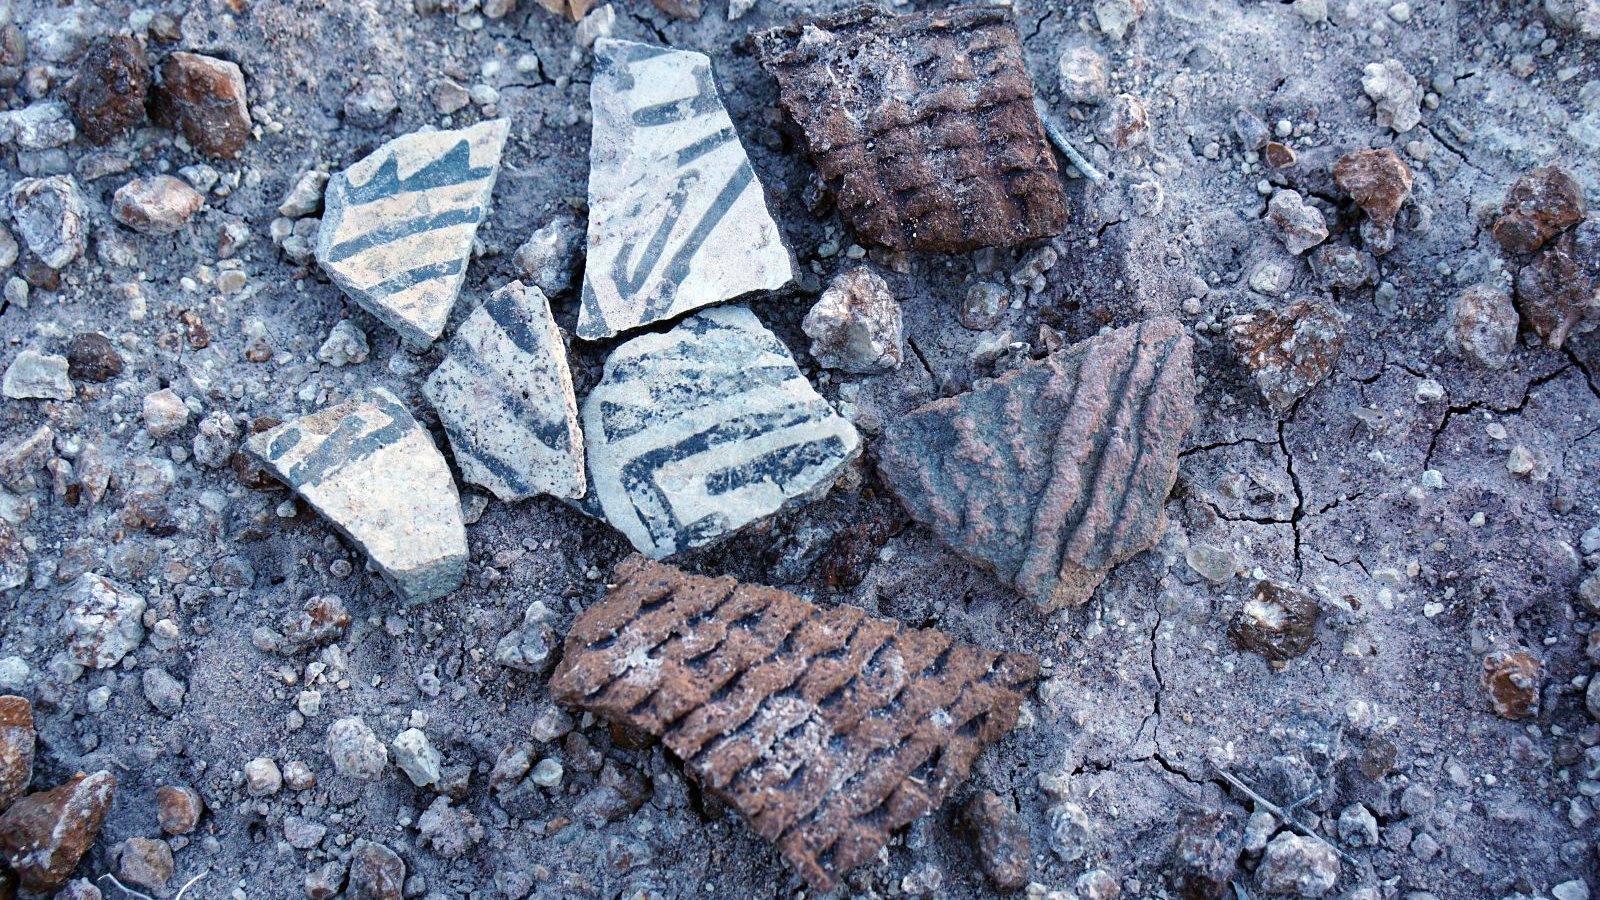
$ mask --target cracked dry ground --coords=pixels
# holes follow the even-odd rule
[[[1068,182],[1073,217],[1043,291],[988,333],[962,329],[955,311],[974,271],[1013,272],[1023,253],[911,257],[908,272],[883,272],[904,308],[911,353],[895,375],[842,378],[817,371],[798,326],[819,285],[846,267],[838,218],[806,209],[807,166],[743,35],[842,4],[763,1],[736,23],[712,0],[698,22],[675,21],[644,3],[618,2],[617,36],[704,50],[810,284],[754,304],[830,400],[844,400],[869,445],[861,471],[822,500],[678,562],[1003,649],[1036,652],[1048,665],[1018,729],[979,759],[970,785],[1014,799],[1032,841],[1035,883],[1066,892],[1086,869],[1110,872],[1128,896],[1164,896],[1179,812],[1206,805],[1241,819],[1255,807],[1220,776],[1228,770],[1332,836],[1339,811],[1358,801],[1378,812],[1380,846],[1350,850],[1334,894],[1371,887],[1385,897],[1544,895],[1575,878],[1600,888],[1585,750],[1600,741],[1582,698],[1593,613],[1578,603],[1579,535],[1600,521],[1600,334],[1575,335],[1561,352],[1521,342],[1504,370],[1479,369],[1443,349],[1449,301],[1495,272],[1501,252],[1483,225],[1518,175],[1536,165],[1566,165],[1596,207],[1600,157],[1576,129],[1600,77],[1600,46],[1554,24],[1537,3],[1412,2],[1403,18],[1385,2],[1333,0],[1330,21],[1310,25],[1289,3],[1155,0],[1122,42],[1098,34],[1089,2],[1015,2],[1028,62],[1045,100],[1112,179]],[[572,736],[540,743],[552,707],[543,678],[498,666],[493,647],[539,599],[562,635],[629,548],[613,531],[548,498],[488,508],[469,530],[469,583],[446,600],[405,611],[323,520],[274,514],[285,495],[246,489],[230,472],[182,464],[166,498],[178,530],[163,535],[123,525],[120,485],[102,505],[70,507],[43,490],[26,525],[34,582],[0,599],[0,655],[25,659],[41,737],[36,787],[107,767],[120,779],[112,811],[83,873],[112,872],[121,841],[153,837],[157,787],[193,784],[208,806],[199,832],[176,841],[174,887],[205,873],[190,897],[300,897],[303,876],[371,839],[398,851],[419,897],[798,896],[804,886],[730,811],[688,784],[665,754],[583,721]],[[419,357],[266,237],[279,200],[306,168],[341,169],[395,134],[478,122],[486,108],[441,115],[432,101],[443,80],[494,85],[513,136],[465,292],[480,298],[512,277],[511,250],[585,191],[589,63],[567,24],[532,5],[475,29],[400,2],[244,2],[187,4],[175,47],[227,54],[243,68],[262,131],[237,162],[214,163],[229,187],[175,237],[124,236],[133,256],[94,252],[0,318],[8,347],[57,346],[82,330],[116,339],[128,372],[99,392],[70,402],[0,404],[7,440],[49,421],[59,434],[105,447],[124,486],[142,459],[189,446],[195,426],[153,442],[138,423],[141,397],[164,386],[239,418],[298,415],[376,383],[412,402],[443,348]],[[980,348],[1034,340],[1044,322],[1072,341],[1156,315],[1175,315],[1193,331],[1202,392],[1161,544],[1113,571],[1088,604],[1046,616],[945,549],[886,497],[869,460],[882,423],[993,372]],[[1400,148],[1417,179],[1377,287],[1325,292],[1264,222],[1266,181],[1349,208],[1327,173],[1344,151]],[[1270,299],[1250,294],[1249,275],[1274,260],[1296,273],[1288,295],[1329,299],[1352,319],[1335,371],[1282,417],[1269,412],[1228,348],[1221,322]],[[336,775],[322,745],[329,722],[359,714],[385,741],[419,720],[450,766],[472,770],[462,808],[482,824],[481,839],[460,851],[420,840],[418,822],[434,798],[393,771],[369,784]],[[147,641],[120,669],[59,678],[61,585],[87,568],[133,584],[180,634],[171,650]],[[846,880],[845,896],[890,896],[932,865],[947,897],[992,896],[954,822],[961,793]],[[1279,670],[1233,646],[1227,626],[1259,574],[1310,590],[1325,607],[1312,649]],[[1119,153],[1094,145],[1099,108],[1058,102],[1056,59],[1079,39],[1107,54],[1112,92],[1138,95],[1149,108],[1149,141]],[[324,593],[342,596],[356,620],[324,664],[320,712],[296,711],[308,660],[257,650],[251,632]],[[1491,714],[1480,660],[1497,646],[1529,647],[1545,664],[1539,717],[1516,723]],[[1437,94],[1405,135],[1378,127],[1360,83],[1364,65],[1393,58]],[[75,19],[86,37],[125,30],[155,6],[0,2],[27,35]],[[565,766],[563,784],[512,810],[489,791],[487,774],[503,750],[520,746]],[[595,753],[644,773],[652,798],[632,815],[598,825],[576,811],[599,777]],[[1229,123],[1239,105],[1296,131],[1297,167],[1277,176],[1248,161]],[[149,128],[111,147],[142,175],[201,161],[164,131]],[[257,756],[311,767],[317,787],[252,797],[241,772]],[[376,131],[341,120],[346,98],[363,78],[390,85],[399,111]],[[346,314],[372,337],[371,359],[341,369],[317,363],[315,349]],[[256,236],[234,259],[249,279],[237,295],[215,291],[217,232],[241,222]],[[157,666],[187,685],[181,709],[158,714],[146,700],[139,674]],[[1090,824],[1064,855],[1052,850],[1049,808],[1075,802]],[[1238,576],[1213,584],[1185,562],[1189,548],[1232,553]],[[63,157],[4,155],[3,180],[80,161],[76,144]],[[87,182],[98,243],[116,229],[103,208],[122,176]],[[608,346],[575,345],[579,394],[594,385]],[[198,349],[182,333],[184,310],[200,315],[212,339]],[[309,850],[285,838],[309,821],[328,830]],[[1515,445],[1532,452],[1531,473],[1507,471]],[[243,362],[253,340],[272,346],[272,363]],[[123,285],[142,282],[148,309],[131,309]],[[577,303],[560,297],[555,316],[570,332]],[[71,74],[71,61],[44,64],[52,84]],[[1423,379],[1440,383],[1442,398],[1418,402]],[[1246,854],[1239,884],[1257,896]]]

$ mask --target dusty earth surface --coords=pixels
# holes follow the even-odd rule
[[[807,202],[811,170],[744,35],[836,3],[763,0],[735,22],[712,0],[698,21],[678,21],[637,0],[615,0],[615,35],[709,52],[725,100],[807,279],[754,305],[823,393],[856,421],[868,443],[862,462],[824,499],[677,562],[1041,656],[1045,674],[1017,729],[982,756],[970,784],[847,879],[840,896],[992,896],[954,814],[974,787],[1014,800],[1032,841],[1034,896],[1071,891],[1082,873],[1098,868],[1131,897],[1174,896],[1167,877],[1181,811],[1223,809],[1237,831],[1258,805],[1223,779],[1226,771],[1347,850],[1331,897],[1576,897],[1600,888],[1594,794],[1583,754],[1600,736],[1583,700],[1595,614],[1579,602],[1582,533],[1600,523],[1600,333],[1550,351],[1525,334],[1502,371],[1476,366],[1446,349],[1447,307],[1467,287],[1499,277],[1503,255],[1485,226],[1519,173],[1560,163],[1600,202],[1600,152],[1581,123],[1600,101],[1600,43],[1555,22],[1539,3],[1333,0],[1319,22],[1314,4],[1232,0],[1154,0],[1121,41],[1101,32],[1087,2],[1018,0],[1014,7],[1036,83],[1066,132],[1110,177],[1066,181],[1073,216],[1042,286],[985,333],[962,328],[955,314],[976,271],[1005,280],[1027,251],[909,257],[881,270],[903,306],[912,353],[894,374],[850,377],[818,370],[798,325],[822,284],[855,261],[838,217]],[[303,878],[366,839],[389,845],[406,861],[405,897],[802,896],[805,886],[728,810],[700,793],[659,749],[618,746],[604,726],[579,720],[572,738],[534,727],[552,709],[542,676],[501,666],[493,650],[536,599],[552,610],[556,635],[605,591],[605,576],[629,548],[613,530],[548,497],[510,505],[473,498],[468,584],[447,598],[407,610],[324,520],[191,455],[201,415],[289,418],[381,384],[437,428],[419,387],[445,346],[417,354],[268,236],[280,200],[305,170],[337,171],[397,134],[506,116],[513,123],[504,165],[452,325],[516,273],[511,251],[554,216],[581,216],[587,175],[589,58],[569,23],[529,2],[504,17],[417,11],[408,0],[217,0],[169,6],[5,0],[0,13],[26,36],[28,79],[0,92],[3,107],[61,94],[90,38],[131,32],[156,59],[182,48],[238,62],[258,129],[238,160],[207,159],[150,122],[106,146],[0,151],[0,190],[27,174],[75,173],[91,205],[91,251],[0,314],[7,361],[25,349],[59,354],[79,332],[108,335],[127,366],[105,384],[78,383],[74,399],[0,402],[0,437],[14,441],[49,423],[62,459],[96,444],[116,473],[102,502],[70,504],[49,485],[4,500],[28,554],[28,582],[0,597],[4,689],[32,699],[41,734],[34,789],[102,768],[119,778],[112,810],[79,875],[113,873],[122,841],[157,837],[156,788],[193,785],[208,808],[194,833],[170,839],[177,871],[152,895],[206,897],[304,897]],[[1179,317],[1195,337],[1200,400],[1160,544],[1114,571],[1086,605],[1047,615],[949,552],[887,497],[872,467],[872,438],[905,410],[994,374],[996,351],[1041,352],[1041,322],[1071,341],[1158,314]],[[1399,149],[1417,180],[1375,287],[1327,292],[1262,219],[1272,184],[1330,201],[1336,243],[1357,218],[1327,173],[1341,153],[1370,146]],[[1222,325],[1233,313],[1321,297],[1351,317],[1335,372],[1283,416],[1272,414],[1230,351]],[[330,723],[358,715],[385,741],[415,725],[468,780],[447,833],[418,831],[435,796],[393,768],[369,782],[337,774],[323,745]],[[152,636],[114,669],[86,672],[61,662],[63,593],[83,571],[103,573],[147,598]],[[1228,622],[1261,576],[1300,583],[1324,608],[1311,651],[1276,670],[1229,639]],[[199,164],[220,174],[200,213],[170,237],[138,235],[109,218],[110,195],[130,178]],[[1148,140],[1123,152],[1095,141],[1102,107],[1059,99],[1057,59],[1080,42],[1106,54],[1111,87],[1148,105]],[[342,597],[355,622],[333,647],[286,655],[259,649],[252,635],[321,594]],[[1544,663],[1538,714],[1520,722],[1495,716],[1481,678],[1485,654],[1524,647]],[[1378,125],[1360,81],[1365,65],[1394,58],[1422,83],[1421,125],[1402,134]],[[652,796],[638,811],[607,824],[579,808],[599,776],[595,752],[645,773]],[[503,803],[487,777],[503,750],[519,747],[563,764],[561,782]],[[1241,105],[1283,133],[1300,161],[1274,174],[1243,147],[1230,122]],[[162,522],[126,513],[139,469],[154,457],[175,465]],[[258,757],[310,767],[317,785],[252,796],[243,770]],[[348,317],[370,336],[366,361],[336,368],[315,355],[333,325]],[[194,410],[181,431],[154,438],[140,416],[145,396],[168,387]],[[371,128],[346,115],[347,100],[378,83],[394,92],[397,111]],[[1376,847],[1341,842],[1336,819],[1362,802],[1380,826]],[[1249,279],[1267,261],[1287,264],[1294,281],[1281,298],[1252,293]],[[583,396],[612,345],[574,342],[574,375]],[[184,686],[181,702],[153,706],[142,675],[159,667]],[[444,80],[489,88],[449,115],[435,103]],[[1258,850],[1239,850],[1238,897],[1259,896]],[[1075,803],[1088,827],[1052,829],[1051,808]],[[218,234],[239,223],[252,239],[224,260]],[[175,41],[149,34],[155,12],[182,17]],[[556,320],[570,332],[578,310],[572,293],[556,298]],[[1507,469],[1516,446],[1532,453],[1531,472]],[[126,171],[89,178],[111,158]]]

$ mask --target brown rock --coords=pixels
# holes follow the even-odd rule
[[[212,156],[228,158],[236,157],[246,144],[251,134],[251,122],[246,102],[245,82],[239,67],[231,62],[197,54],[179,51],[169,55],[161,66],[162,81],[151,94],[150,117],[163,127],[180,128],[189,142],[198,152]]]
[[[1176,842],[1169,871],[1173,889],[1182,900],[1219,900],[1227,890],[1234,876],[1240,849],[1240,837],[1227,816],[1215,811],[1191,809],[1183,811],[1178,817]]]
[[[886,482],[913,518],[931,527],[945,543],[976,564],[991,570],[1037,604],[1049,609],[1086,600],[1111,568],[1152,545],[1165,529],[1164,503],[1177,475],[1177,456],[1192,420],[1196,387],[1190,338],[1176,321],[1161,319],[1112,331],[1025,365],[971,392],[929,403],[890,425],[880,446],[878,464]]]
[[[124,369],[124,361],[114,345],[105,335],[94,332],[76,334],[67,347],[68,371],[69,377],[75,381],[104,382],[120,375]]]
[[[1383,230],[1392,229],[1401,206],[1409,195],[1413,182],[1412,172],[1396,152],[1390,149],[1354,151],[1345,155],[1333,167],[1333,177],[1336,185],[1356,202],[1374,225]]]
[[[199,793],[191,787],[169,785],[158,788],[156,795],[158,821],[162,831],[169,835],[180,835],[192,832],[204,810],[204,803]]]
[[[1449,349],[1466,359],[1484,367],[1495,369],[1503,368],[1508,362],[1516,343],[1518,315],[1510,295],[1489,285],[1476,285],[1455,299],[1449,310],[1450,327],[1446,334],[1446,342]]]
[[[1321,607],[1313,596],[1291,585],[1262,579],[1256,585],[1252,597],[1243,604],[1235,614],[1230,625],[1230,634],[1240,650],[1257,653],[1272,662],[1281,662],[1302,655],[1310,649],[1315,637],[1315,629],[1321,613]]]
[[[305,895],[310,900],[333,900],[343,888],[345,877],[345,867],[335,859],[326,863],[306,873],[303,884]]]
[[[1029,882],[1032,874],[1031,849],[1027,831],[1014,808],[1007,802],[991,791],[980,791],[974,795],[963,810],[962,822],[974,845],[981,868],[995,886],[1004,891],[1017,890]]]
[[[149,178],[134,179],[117,190],[112,199],[111,214],[118,222],[140,233],[151,235],[167,235],[182,229],[203,205],[203,197],[184,180],[168,175],[162,175]]]
[[[1286,169],[1294,165],[1297,160],[1297,155],[1291,147],[1275,141],[1266,143],[1262,151],[1262,156],[1267,165],[1274,169],[1281,170]]]
[[[653,794],[653,786],[649,778],[635,768],[607,760],[602,768],[597,783],[578,803],[574,809],[577,815],[596,827],[628,817],[638,811]]]
[[[349,864],[348,881],[345,897],[349,900],[402,900],[406,869],[405,863],[389,848],[381,844],[359,839],[353,843]]]
[[[109,771],[100,771],[88,776],[78,775],[53,790],[32,794],[17,801],[0,817],[0,859],[10,866],[22,889],[47,894],[59,889],[67,882],[79,861],[97,836],[109,809],[117,780]]]
[[[1272,410],[1281,415],[1287,413],[1296,402],[1331,373],[1341,351],[1345,335],[1343,315],[1332,306],[1301,299],[1279,311],[1264,310],[1233,317],[1228,325],[1230,340],[1243,365],[1251,372],[1264,399]]]
[[[92,143],[104,145],[144,120],[151,79],[150,68],[143,49],[133,37],[123,35],[97,40],[82,59],[75,77],[67,88],[80,131]]]
[[[162,840],[139,838],[130,838],[123,843],[119,856],[118,876],[121,881],[137,886],[153,889],[163,888],[174,872],[174,862],[170,847]]]
[[[651,0],[652,4],[659,10],[673,18],[686,21],[697,21],[703,13],[703,5],[702,0]]]
[[[1500,717],[1515,720],[1532,718],[1538,715],[1540,702],[1540,688],[1542,676],[1542,662],[1525,649],[1493,651],[1483,659],[1483,683],[1488,692],[1492,710]]]
[[[1103,143],[1112,150],[1124,152],[1144,143],[1147,139],[1149,130],[1148,115],[1145,103],[1135,95],[1124,93],[1113,98],[1106,104],[1105,115],[1100,131]]]
[[[557,701],[657,734],[704,790],[735,809],[818,891],[831,890],[844,872],[875,857],[894,830],[937,808],[952,787],[965,778],[977,754],[1015,725],[1023,690],[1036,674],[1037,662],[1029,655],[1000,653],[958,643],[941,632],[908,628],[848,606],[821,608],[780,590],[694,575],[633,555],[617,566],[614,591],[580,615],[569,631],[562,660],[549,685]]]
[[[285,648],[285,652],[297,652],[304,649],[323,646],[336,641],[343,636],[351,623],[351,619],[341,598],[331,595],[312,597],[306,603],[302,611],[286,620],[282,627]]]
[[[1501,215],[1491,229],[1505,251],[1512,253],[1530,253],[1539,249],[1554,236],[1583,220],[1586,214],[1586,207],[1581,188],[1569,173],[1557,167],[1541,167],[1532,170],[1523,176],[1512,186],[1502,206]]]
[[[1516,299],[1523,321],[1552,349],[1560,349],[1570,334],[1592,331],[1600,322],[1600,296],[1593,281],[1575,255],[1575,243],[1572,234],[1564,234],[1546,246],[1518,271],[1516,278]]]
[[[1056,166],[1033,103],[1034,88],[1025,66],[1012,13],[998,6],[964,6],[897,17],[866,7],[755,34],[754,39],[763,66],[779,80],[781,105],[803,129],[811,156],[843,215],[863,241],[896,250],[962,251],[1013,245],[1061,233],[1068,213]]]
[[[6,694],[0,697],[0,812],[8,808],[25,793],[31,780],[36,738],[30,702],[21,697]]]

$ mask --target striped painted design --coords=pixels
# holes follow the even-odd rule
[[[440,336],[462,283],[477,227],[486,215],[510,123],[502,118],[460,130],[416,133],[397,138],[329,180],[316,257],[331,279],[366,309],[415,343],[428,343]]]
[[[766,205],[764,193],[713,83],[709,58],[702,54],[607,38],[596,44],[595,74],[591,89],[593,120],[591,155],[589,245],[577,336],[596,340],[748,293],[782,287],[793,278],[792,261]]]
[[[369,388],[356,398],[291,421],[249,439],[246,447],[272,474],[290,486],[320,514],[362,548],[404,602],[420,602],[448,594],[461,584],[465,574],[466,545],[458,492],[444,459],[430,437],[395,395],[383,388]]]
[[[541,494],[577,499],[585,493],[582,442],[565,344],[542,290],[514,281],[495,292],[465,320],[452,339],[447,357],[428,379],[422,390],[439,414],[464,479],[489,488],[499,499],[510,502]]]
[[[775,511],[791,500],[826,491],[841,467],[859,452],[861,442],[853,426],[815,392],[781,342],[744,307],[723,307],[694,315],[666,334],[643,335],[617,348],[606,362],[604,377],[585,400],[582,416],[593,495],[607,520],[648,556],[658,558],[715,540]]]

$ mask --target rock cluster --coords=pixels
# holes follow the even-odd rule
[[[962,251],[1015,245],[1062,232],[1068,211],[1053,157],[1033,103],[1034,91],[1011,12],[998,6],[960,6],[947,9],[896,16],[867,7],[757,33],[754,38],[763,66],[779,80],[780,104],[804,130],[811,156],[845,218],[862,240],[894,250]]]
[[[1034,602],[1048,609],[1086,600],[1112,567],[1155,543],[1165,527],[1164,503],[1177,475],[1177,456],[1193,417],[1196,390],[1191,339],[1174,320],[1157,320],[1108,332],[1017,369],[978,389],[920,407],[890,426],[878,451],[879,470],[908,511],[960,554],[995,573]]]
[[[738,811],[818,891],[827,892],[852,868],[875,857],[892,831],[936,809],[966,776],[979,751],[1011,729],[1038,663],[1031,657],[960,644],[938,631],[913,629],[848,606],[817,607],[783,591],[697,576],[634,555],[617,567],[614,591],[581,614],[572,626],[549,689],[558,701],[657,736],[704,788]]]
[[[1561,349],[1570,335],[1589,332],[1600,326],[1600,224],[1586,221],[1587,207],[1581,188],[1571,174],[1557,167],[1539,167],[1528,172],[1512,185],[1491,230],[1505,252],[1521,262],[1515,276],[1515,300],[1523,321],[1551,349]]]

